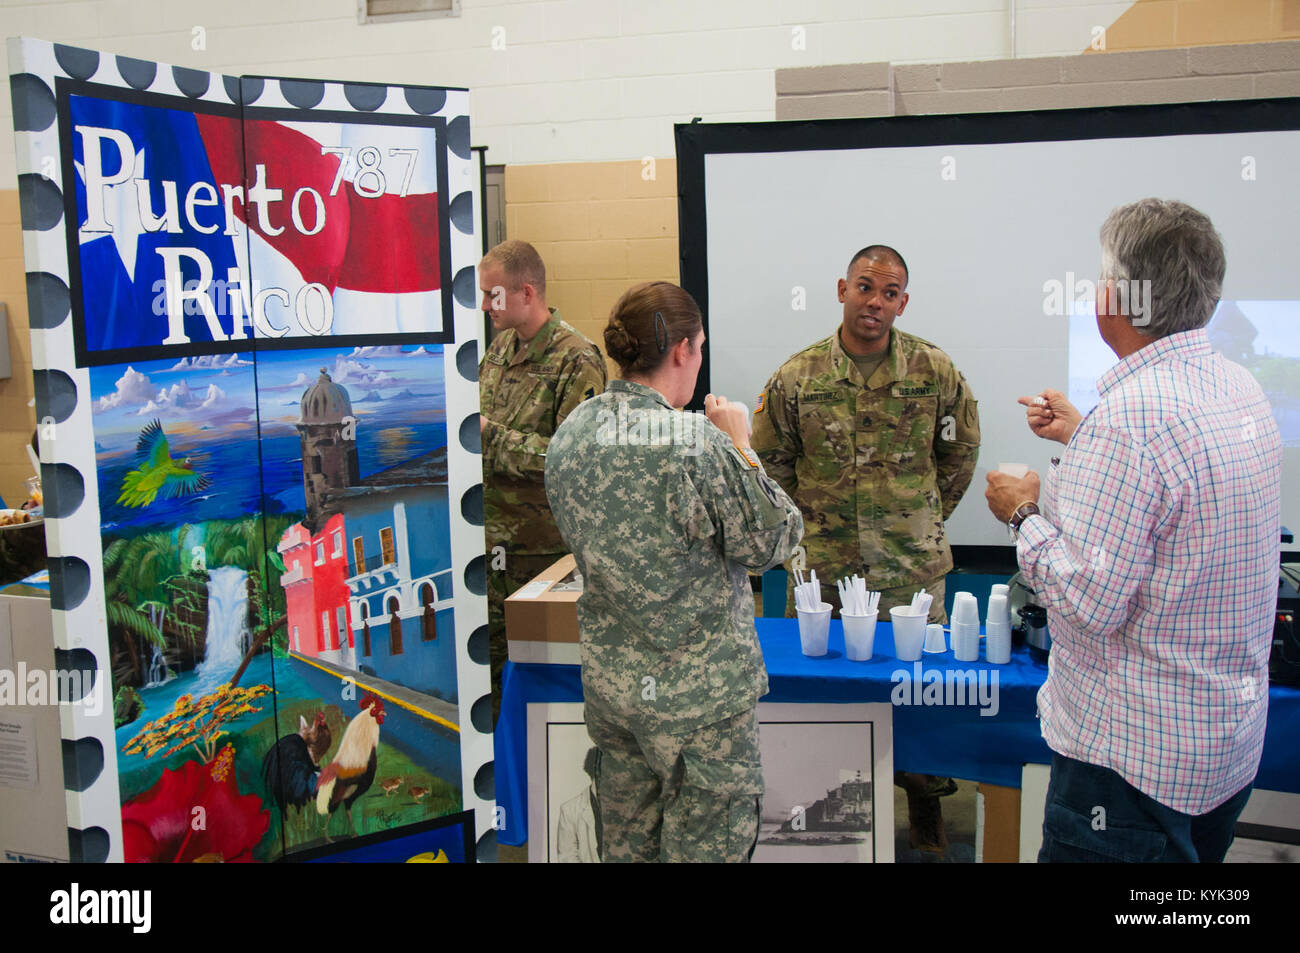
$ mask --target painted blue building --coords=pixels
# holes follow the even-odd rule
[[[278,547],[288,567],[280,580],[286,591],[291,650],[453,702],[458,701],[453,615],[453,591],[445,446],[362,478],[355,442],[355,423],[347,390],[322,369],[320,378],[303,394],[300,420],[306,519],[286,529]]]
[[[350,613],[356,669],[453,702],[457,700],[453,609],[453,575],[450,549],[445,447],[372,476],[345,492],[342,505],[349,556]]]

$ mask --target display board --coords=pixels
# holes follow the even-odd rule
[[[1095,379],[1116,361],[1096,333],[1092,289],[1100,268],[1099,228],[1111,208],[1146,196],[1179,199],[1207,212],[1224,239],[1228,262],[1221,309],[1209,328],[1213,346],[1254,372],[1270,399],[1285,442],[1283,525],[1300,526],[1300,274],[1294,264],[1300,201],[1291,173],[1300,157],[1300,99],[866,120],[680,125],[677,130],[682,282],[707,311],[707,384],[713,391],[751,403],[777,367],[797,351],[834,332],[843,317],[835,289],[855,251],[875,242],[896,247],[910,266],[909,301],[894,325],[936,343],[952,357],[978,397],[983,439],[975,482],[946,525],[952,544],[1007,545],[1006,532],[986,511],[982,473],[1010,461],[1043,470],[1057,447],[1031,435],[1016,399],[1052,387],[1076,396],[1086,411]]]
[[[25,39],[10,41],[10,58],[55,640],[61,667],[85,670],[95,687],[61,706],[71,855],[79,860],[264,860],[442,818],[492,840],[493,798],[477,389],[476,226],[467,90],[218,75]]]

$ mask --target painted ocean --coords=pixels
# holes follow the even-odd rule
[[[99,492],[103,531],[120,533],[126,530],[175,526],[260,512],[265,498],[265,513],[303,513],[305,506],[302,479],[301,446],[296,430],[277,428],[257,442],[250,431],[246,440],[233,440],[201,434],[179,437],[171,448],[173,459],[189,458],[194,471],[211,479],[212,486],[198,495],[179,499],[157,498],[146,507],[134,508],[116,504],[125,475],[137,466],[134,451],[102,452],[98,455]],[[394,423],[388,427],[377,423],[357,426],[357,446],[362,478],[446,445],[446,424],[442,419],[419,421],[409,414],[393,415]]]

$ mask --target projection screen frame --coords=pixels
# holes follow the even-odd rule
[[[692,295],[702,310],[706,336],[710,334],[707,201],[705,163],[709,154],[806,152],[908,147],[978,145],[1105,139],[1122,139],[1300,130],[1300,96],[1280,98],[1008,112],[766,122],[708,123],[697,121],[674,125],[677,167],[680,285]],[[989,571],[1015,570],[1014,547],[953,544],[956,567]],[[710,357],[706,350],[690,408],[700,410],[711,385]]]

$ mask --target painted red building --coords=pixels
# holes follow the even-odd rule
[[[322,368],[320,378],[303,393],[298,428],[301,443],[305,509],[304,520],[287,528],[277,547],[286,565],[280,581],[286,593],[290,651],[303,659],[316,658],[449,700],[456,701],[456,658],[454,641],[438,635],[453,630],[453,577],[449,542],[448,521],[446,451],[444,446],[363,477],[359,473],[356,427],[348,392]]]
[[[345,527],[338,494],[358,481],[358,462],[351,402],[346,388],[334,382],[324,367],[318,380],[304,391],[300,404],[300,418],[296,425],[301,441],[306,519],[288,528],[277,547],[284,560],[286,571],[281,580],[285,593],[290,650],[352,669],[357,665],[351,621],[348,558],[345,548]]]
[[[286,531],[277,547],[286,567],[280,581],[285,590],[290,649],[304,656],[317,658],[350,668],[355,667],[355,650],[349,615],[348,560],[344,545],[344,520],[342,514],[334,514],[327,519],[319,532],[312,535],[302,523],[295,524]]]

